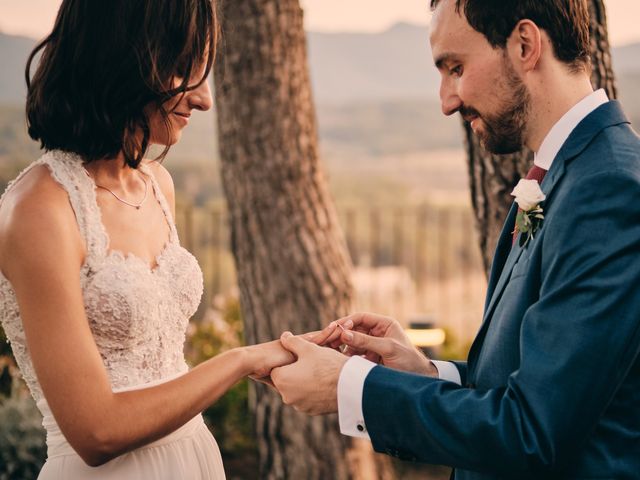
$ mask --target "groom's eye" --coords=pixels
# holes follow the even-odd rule
[[[449,70],[449,74],[452,76],[460,77],[462,75],[463,69],[461,65],[456,65],[456,66],[452,68]]]

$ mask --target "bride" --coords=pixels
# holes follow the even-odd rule
[[[161,163],[144,158],[151,144],[169,146],[177,142],[193,110],[210,110],[212,100],[207,78],[212,67],[217,31],[215,7],[210,0],[63,0],[52,32],[31,54],[27,71],[39,51],[42,56],[28,85],[27,113],[30,137],[40,141],[46,153],[18,176],[0,200],[0,316],[22,374],[44,418],[49,453],[39,479],[223,479],[225,474],[217,445],[199,414],[245,375],[264,376],[273,368],[294,360],[278,341],[227,351],[189,371],[182,354],[187,322],[196,309],[202,293],[202,273],[194,257],[180,246],[174,222],[174,192],[171,177]]]

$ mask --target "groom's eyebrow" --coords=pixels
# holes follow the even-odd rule
[[[440,55],[436,58],[434,62],[437,69],[439,70],[443,69],[445,64],[451,62],[455,60],[455,55],[451,53],[445,53]]]

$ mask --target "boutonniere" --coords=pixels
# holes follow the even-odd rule
[[[521,179],[511,194],[520,208],[517,214],[514,234],[518,232],[522,233],[519,243],[522,248],[531,240],[542,225],[544,218],[543,209],[540,204],[546,199],[546,195],[542,191],[539,184],[536,180],[531,180]]]

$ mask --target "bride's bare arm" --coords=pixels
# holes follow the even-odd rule
[[[86,318],[79,278],[85,250],[66,192],[46,175],[33,172],[13,189],[0,209],[0,269],[11,282],[17,297],[31,358],[41,387],[57,422],[68,441],[88,465],[97,466],[119,455],[153,441],[175,430],[216,400],[241,378],[249,374],[264,375],[277,365],[289,363],[294,358],[276,342],[231,350],[203,363],[185,375],[168,383],[136,391],[113,393],[104,367]]]

